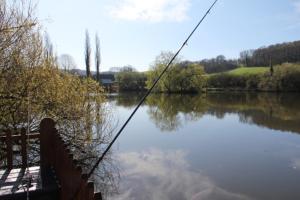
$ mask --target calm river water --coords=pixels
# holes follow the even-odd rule
[[[219,93],[198,95],[152,95],[137,113],[122,134],[114,148],[114,156],[117,161],[120,174],[119,193],[108,199],[114,200],[121,199],[144,200],[250,200],[300,200],[300,96],[295,94],[271,94]],[[110,104],[113,109],[115,119],[119,121],[119,126],[125,121],[141,96],[136,94],[110,96]]]

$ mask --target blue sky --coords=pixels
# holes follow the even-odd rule
[[[189,33],[211,4],[213,0],[82,0],[39,0],[37,8],[37,14],[44,28],[49,34],[58,55],[65,54],[70,54],[76,61],[78,68],[84,69],[84,51],[85,29],[89,30],[93,51],[94,49],[94,38],[97,31],[100,38],[102,62],[101,71],[107,70],[111,67],[119,67],[130,64],[140,71],[147,70],[158,54],[162,51],[176,51]],[[210,58],[222,54],[229,58],[237,58],[240,51],[283,42],[299,40],[300,32],[300,0],[220,0],[216,6],[181,53],[181,58],[189,60],[199,60],[205,58]]]

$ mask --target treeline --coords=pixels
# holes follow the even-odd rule
[[[203,66],[206,73],[210,74],[212,73],[216,73],[223,72],[235,69],[236,67],[237,69],[239,65],[238,60],[234,59],[226,59],[225,56],[221,55],[220,55],[215,58],[207,59],[202,60],[198,62],[197,63]]]
[[[172,93],[193,93],[201,91],[204,84],[204,79],[202,78],[205,73],[202,66],[198,64],[192,63],[182,63],[177,59],[157,84],[153,91],[159,92]],[[142,91],[146,90],[151,87],[154,82],[165,67],[173,55],[171,52],[162,52],[156,59],[150,70],[147,72],[137,72],[134,68],[130,66],[126,66],[122,68],[115,76],[120,91]]]
[[[239,64],[237,59],[225,59],[227,58],[223,55],[220,55],[215,58],[207,59],[205,59],[198,61],[193,62],[189,61],[184,61],[179,63],[180,66],[185,67],[189,65],[194,64],[201,65],[206,73],[210,74],[214,73],[218,73],[227,71],[232,70],[239,67]]]
[[[194,63],[199,64],[203,66],[205,72],[209,74],[216,73],[225,72],[239,67],[240,66],[252,67],[255,66],[262,66],[279,65],[285,63],[295,63],[300,62],[300,41],[290,42],[286,43],[271,45],[267,47],[264,47],[252,50],[246,50],[241,52],[239,59],[226,59],[224,55],[220,55],[215,58],[205,59],[198,61],[193,62],[187,61],[180,63],[184,66],[188,64]]]
[[[163,77],[154,90],[158,92],[177,93],[198,92],[206,88],[217,88],[221,89],[228,88],[232,88],[246,90],[273,91],[300,91],[300,87],[299,82],[300,78],[299,73],[299,65],[295,64],[287,64],[300,62],[300,41],[273,45],[268,47],[244,51],[240,53],[240,59],[227,59],[222,55],[217,56],[216,58],[206,59],[196,62],[175,60],[173,65]],[[124,70],[118,73],[117,78],[120,91],[139,91],[148,89],[169,61],[173,54],[169,52],[162,52],[156,59],[150,69],[147,73],[141,73],[134,70]],[[248,74],[237,75],[225,73],[242,66],[250,67],[255,66],[270,66],[270,73],[258,74],[246,75]]]
[[[219,90],[236,90],[259,91],[263,91],[286,92],[291,91],[296,92],[300,92],[300,65],[286,63],[281,65],[277,65],[273,67],[268,71],[264,73],[249,74],[245,73],[238,74],[226,73],[218,73],[209,75],[204,73],[203,67],[192,63],[183,65],[180,63],[174,65],[163,77],[158,83],[154,90],[155,92],[172,93],[197,93],[202,91]],[[121,71],[116,76],[117,83],[120,91],[144,91],[151,87],[153,83],[163,69],[163,65],[159,65],[147,72],[148,73],[138,72],[132,69],[129,71]]]
[[[251,66],[263,66],[276,65],[289,62],[289,63],[293,63],[300,62],[300,41],[293,41],[295,42],[290,42],[286,43],[271,45],[267,47],[263,47],[258,49],[244,51],[240,53],[240,57],[239,62],[244,65],[248,67]]]
[[[238,75],[227,73],[221,73],[209,76],[207,80],[206,88],[210,90],[214,89],[229,90],[240,90],[269,91],[284,92],[291,91],[300,92],[300,65],[295,64],[291,64],[285,63],[287,64],[278,65],[274,67],[272,71],[266,73],[258,74],[242,74]]]

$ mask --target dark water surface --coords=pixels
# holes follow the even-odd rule
[[[295,94],[275,94],[215,93],[202,95],[152,95],[136,114],[117,142],[114,148],[114,156],[118,161],[121,176],[118,195],[114,195],[109,199],[156,200],[228,200],[284,200],[296,200],[300,198],[300,96]],[[135,93],[125,95],[118,95],[110,98],[115,117],[121,126],[141,97]]]

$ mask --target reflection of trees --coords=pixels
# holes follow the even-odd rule
[[[204,107],[203,100],[202,96],[196,95],[171,95],[156,94],[149,96],[147,100],[147,104],[149,107],[148,113],[158,128],[163,131],[173,131],[179,128],[182,124],[182,120],[193,121],[198,119],[202,116],[202,112]]]
[[[297,94],[287,94],[253,93],[232,93],[228,94],[224,93],[217,93],[215,94],[211,94],[207,96],[207,101],[209,102],[211,110],[210,114],[219,114],[234,113],[239,115],[240,121],[244,123],[255,124],[260,126],[267,127],[273,129],[285,131],[291,131],[300,133],[299,121],[300,119],[300,106],[297,102],[297,100],[300,96]]]
[[[63,135],[64,139],[68,144],[75,158],[80,166],[82,167],[83,171],[88,173],[96,162],[99,157],[104,151],[107,145],[110,143],[114,129],[112,122],[111,124],[112,118],[111,111],[108,106],[104,103],[90,102],[88,111],[85,118],[81,119],[77,119],[71,122],[69,121],[64,124],[60,126],[60,130]],[[111,150],[105,157],[102,161],[98,167],[94,172],[91,178],[95,184],[95,189],[101,192],[104,198],[118,191],[119,172],[116,161],[112,157],[113,152]],[[74,131],[74,126],[83,126],[83,130],[87,130],[79,134]],[[84,127],[88,124],[88,128]]]
[[[239,120],[243,123],[253,124],[278,130],[296,132],[300,133],[300,126],[298,125],[300,120],[300,105],[297,101],[300,95],[296,94],[254,93],[207,93],[209,94],[195,95],[184,95],[174,94],[170,95],[162,94],[154,94],[149,96],[145,104],[149,105],[148,113],[151,119],[160,130],[165,131],[174,131],[181,127],[184,121],[195,121],[202,117],[205,114],[216,116],[217,118],[222,119],[227,114],[233,113],[239,115]],[[126,106],[135,106],[142,96],[128,95],[117,97],[117,105]]]
[[[148,113],[150,116],[151,120],[153,120],[158,128],[162,131],[171,131],[175,130],[181,126],[181,122],[180,117],[176,114],[171,114],[169,109],[162,110],[158,109],[160,108],[154,107],[150,107],[148,111]]]
[[[120,106],[126,107],[127,108],[131,108],[137,105],[142,98],[143,97],[143,93],[122,93],[114,96],[110,96],[110,100],[116,100],[116,104]]]

